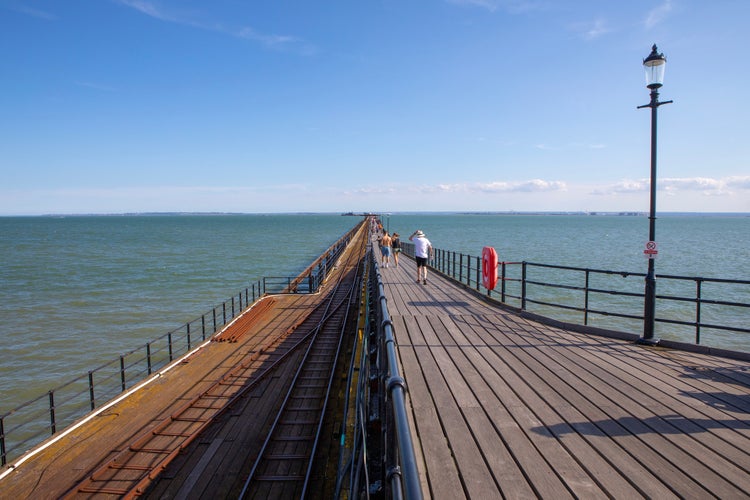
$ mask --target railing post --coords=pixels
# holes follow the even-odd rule
[[[51,434],[55,434],[56,430],[56,423],[55,410],[54,395],[53,391],[48,391],[49,401],[50,414],[51,430]]]
[[[7,464],[5,444],[4,420],[1,416],[0,419],[0,465],[4,466]]]
[[[95,397],[93,377],[93,371],[89,370],[88,373],[89,392],[90,400],[90,407],[92,411],[95,409]]]
[[[702,280],[696,278],[696,323],[695,340],[696,344],[700,345],[701,312],[701,301],[702,297],[701,293],[702,289]]]
[[[216,308],[214,307],[212,311],[213,319],[213,332],[215,333],[217,330],[217,323],[216,312]]]
[[[201,315],[201,322],[202,336],[202,340],[205,340],[206,338],[206,331],[205,318],[205,314],[203,315]]]
[[[169,361],[171,362],[173,359],[173,351],[172,334],[170,331],[168,334],[168,345]]]
[[[235,303],[234,296],[232,296],[231,299],[231,318],[234,318],[235,316]]]
[[[222,304],[222,314],[223,318],[222,327],[224,324],[225,326],[227,322],[226,311],[226,304],[225,300]]]
[[[458,282],[460,283],[462,282],[463,274],[463,253],[459,253],[458,277]]]
[[[522,261],[522,278],[521,309],[526,311],[526,286],[527,268],[526,261]]]
[[[188,353],[191,349],[191,338],[190,323],[186,323],[186,328],[187,349]]]
[[[481,269],[481,258],[477,256],[476,259],[476,290],[480,290],[481,275],[480,277]]]
[[[584,320],[583,324],[588,326],[589,293],[590,275],[590,271],[586,268],[585,275],[585,284],[584,295],[585,293],[584,302]]]
[[[126,389],[125,364],[124,357],[125,356],[121,355],[120,354],[120,366],[121,384],[123,393]]]
[[[506,302],[506,263],[504,260],[501,264],[501,302],[504,303]]]
[[[151,352],[150,343],[147,342],[146,345],[147,365],[147,371],[149,375],[152,373],[152,367]]]

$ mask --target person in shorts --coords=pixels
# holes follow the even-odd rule
[[[387,231],[385,231],[381,241],[381,251],[383,260],[383,264],[385,268],[389,267],[391,253],[392,247],[392,239],[389,235]]]
[[[417,283],[427,284],[427,263],[429,258],[432,258],[433,254],[433,248],[430,241],[429,241],[421,230],[416,230],[408,239],[414,243],[415,258],[417,266]]]
[[[399,235],[398,233],[394,232],[392,236],[392,240],[391,244],[392,248],[395,267],[398,268],[399,260],[399,255],[401,252],[401,247]]]

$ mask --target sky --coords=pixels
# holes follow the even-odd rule
[[[473,0],[276,0],[269,2],[238,0],[0,0],[0,215],[160,212],[200,212],[599,211],[648,211],[651,146],[651,109],[636,109],[650,101],[642,62],[655,43],[668,60],[659,100],[675,102],[658,107],[657,212],[750,212],[750,150],[747,125],[750,112],[750,3],[746,0]]]

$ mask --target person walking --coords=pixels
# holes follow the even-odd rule
[[[394,232],[392,238],[391,247],[392,245],[393,256],[395,267],[398,268],[399,262],[399,255],[401,252],[401,247],[399,235],[398,233]]]
[[[421,230],[416,230],[408,239],[414,243],[415,258],[417,266],[417,283],[422,282],[425,286],[427,283],[427,264],[428,258],[432,258],[433,254],[433,248],[430,241],[429,241]]]
[[[387,231],[385,231],[381,243],[381,248],[383,259],[383,264],[385,268],[389,267],[391,253],[392,247],[392,239],[389,235]]]

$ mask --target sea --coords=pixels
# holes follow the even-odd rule
[[[0,415],[36,397],[198,317],[264,276],[296,276],[362,217],[337,214],[132,214],[128,215],[101,215],[0,217]],[[384,228],[405,238],[418,228],[424,231],[434,247],[479,257],[484,246],[494,246],[502,262],[529,262],[645,274],[648,262],[643,253],[648,237],[649,219],[643,214],[393,213],[380,215]],[[656,222],[657,258],[655,262],[658,284],[659,274],[739,280],[750,280],[750,214],[660,214]],[[749,334],[732,334],[714,340],[714,347],[750,351]],[[750,304],[750,286],[743,286],[734,298]],[[750,308],[738,320],[750,326]]]

